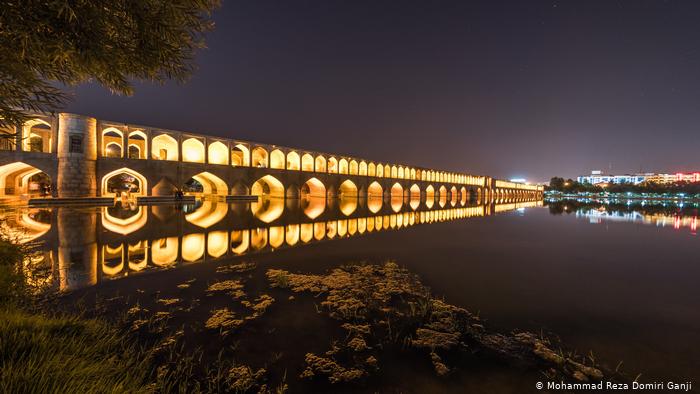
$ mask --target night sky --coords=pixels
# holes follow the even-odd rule
[[[555,175],[571,177],[597,169],[616,172],[700,170],[700,2],[696,1],[460,1],[306,1],[226,0],[215,15],[216,29],[208,35],[208,49],[199,53],[197,72],[187,84],[138,84],[134,97],[115,96],[95,84],[76,87],[73,100],[64,110],[113,120],[351,155],[368,159],[510,178],[524,177],[531,181],[544,181]]]

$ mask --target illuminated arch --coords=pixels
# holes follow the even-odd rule
[[[398,170],[396,166],[391,166],[390,170],[391,178],[397,178],[398,176]]]
[[[313,156],[307,153],[301,156],[301,170],[304,171],[309,172],[313,172],[314,170],[314,160]]]
[[[101,184],[101,196],[112,197],[116,196],[118,190],[113,187],[110,191],[110,179],[121,174],[125,174],[129,177],[124,177],[123,190],[129,190],[132,195],[147,195],[148,185],[147,179],[144,176],[137,172],[125,167],[124,168],[118,169],[111,172],[102,177]],[[111,186],[119,186],[114,184]]]
[[[410,179],[412,180],[416,180],[417,178],[417,173],[416,169],[412,168],[411,167],[410,174]]]
[[[358,162],[354,159],[349,162],[349,174],[352,175],[358,175],[359,173],[358,166]]]
[[[227,185],[222,179],[215,175],[211,173],[207,172],[202,172],[191,177],[203,186],[202,194],[209,195],[220,195],[224,196],[228,194],[229,189]]]
[[[322,156],[317,156],[315,160],[315,172],[326,172],[327,168],[326,167],[326,159]]]
[[[368,166],[366,162],[365,161],[361,161],[359,164],[359,168],[358,173],[360,176],[367,176],[368,174]]]
[[[182,158],[184,162],[204,163],[205,155],[205,150],[204,145],[199,139],[195,138],[189,138],[182,142]]]
[[[384,177],[388,178],[392,177],[391,166],[387,164],[385,166],[384,164],[383,171]]]
[[[238,144],[231,148],[231,166],[250,166],[250,154],[249,150],[244,144]]]
[[[426,188],[425,193],[426,194],[425,201],[426,207],[429,209],[433,207],[435,200],[435,190],[433,186],[429,184]]]
[[[330,157],[327,162],[327,165],[328,173],[338,173],[338,162],[336,158],[334,157]]]
[[[339,186],[340,208],[341,212],[347,216],[351,214],[356,210],[358,202],[357,200],[358,194],[358,190],[356,185],[350,180],[346,180]]]
[[[285,167],[285,157],[284,153],[280,150],[276,149],[271,152],[269,157],[270,159],[269,163],[269,167],[273,169],[284,169]]]
[[[376,165],[373,163],[369,163],[367,167],[367,175],[372,177],[376,176]]]
[[[460,193],[461,195],[461,205],[465,205],[467,203],[468,197],[468,193],[466,187],[463,186],[461,189]]]
[[[445,186],[443,185],[442,184],[439,188],[439,203],[440,207],[444,207],[446,205],[447,201],[447,190]]]
[[[455,206],[457,204],[458,200],[458,192],[456,186],[453,185],[450,190],[450,202],[451,206]]]
[[[178,146],[177,142],[174,138],[167,134],[161,134],[152,139],[152,144],[151,153],[153,159],[158,160],[178,161],[179,158],[178,153]]]
[[[268,168],[268,154],[266,150],[261,147],[257,147],[252,150],[252,157],[251,166],[258,168]]]
[[[22,146],[24,151],[31,152],[37,152],[50,153],[51,151],[52,129],[49,123],[41,119],[32,119],[23,124],[22,133],[23,142]]]
[[[293,170],[297,171],[301,169],[301,159],[299,155],[299,154],[294,151],[290,151],[287,155],[286,162],[286,169],[289,170]]]
[[[254,215],[263,222],[269,223],[280,217],[284,209],[284,203],[285,189],[283,184],[277,179],[269,174],[256,181],[251,188],[251,194],[260,197],[257,202],[250,204]]]
[[[367,205],[369,210],[373,213],[378,212],[381,208],[383,204],[383,189],[379,183],[375,181],[370,184],[367,190]]]
[[[268,237],[268,241],[269,245],[273,248],[278,248],[284,244],[285,232],[285,226],[273,226],[268,229],[269,236]]]
[[[228,147],[223,143],[219,141],[216,141],[208,145],[208,163],[211,164],[228,165],[229,155],[228,151]]]
[[[290,224],[286,226],[285,233],[285,237],[286,243],[291,246],[292,246],[296,245],[299,241],[299,232],[300,228],[299,224]]]
[[[376,167],[376,176],[380,178],[384,177],[384,166],[380,164],[379,163]]]
[[[107,127],[102,132],[102,147],[101,151],[103,157],[119,158],[123,157],[123,132],[115,127]]]
[[[421,195],[420,191],[420,187],[416,184],[414,184],[410,187],[409,192],[409,206],[414,210],[418,208],[420,204]]]
[[[147,135],[143,131],[139,130],[135,130],[128,134],[127,142],[128,148],[127,150],[128,158],[133,159],[146,159],[148,150],[147,143]]]
[[[267,228],[256,228],[251,230],[251,236],[250,234],[251,244],[251,248],[254,250],[261,250],[267,246],[268,242],[268,233]]]
[[[302,208],[306,216],[312,219],[314,219],[321,215],[325,210],[326,200],[326,189],[322,182],[316,178],[311,178],[301,186],[301,190]]]
[[[390,190],[390,200],[392,209],[395,213],[399,211],[403,205],[403,188],[398,182],[393,184]]]
[[[400,166],[398,168],[397,176],[399,179],[403,179],[405,178],[404,173],[404,168]]]
[[[344,158],[342,158],[338,163],[338,173],[341,174],[348,174],[348,161]]]

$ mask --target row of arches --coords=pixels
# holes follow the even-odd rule
[[[51,153],[53,140],[53,127],[48,121],[39,118],[31,119],[24,123],[22,127],[18,128],[11,126],[0,127],[0,151],[12,151],[17,150],[19,141],[21,150],[25,152],[30,152]]]
[[[265,147],[259,146],[250,147],[241,143],[228,145],[221,141],[214,141],[205,146],[204,138],[196,137],[185,138],[180,145],[177,140],[169,134],[163,133],[154,137],[151,142],[151,158],[155,160],[163,160],[275,169],[378,177],[477,185],[483,185],[486,178],[448,172],[424,170],[397,165],[381,164],[360,160],[302,153],[292,150],[285,153],[279,148],[268,151]],[[102,157],[123,157],[135,159],[146,159],[149,148],[146,134],[139,130],[131,131],[126,137],[124,132],[114,127],[108,127],[102,131]],[[128,149],[124,151],[124,143]]]

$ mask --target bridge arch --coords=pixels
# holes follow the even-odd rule
[[[208,151],[208,164],[228,165],[229,156],[228,147],[223,143],[219,141],[216,141],[209,144]]]
[[[294,151],[291,151],[287,153],[286,162],[286,169],[288,170],[299,171],[301,168],[301,159],[298,153]]]
[[[338,163],[338,173],[341,174],[348,174],[348,162],[345,158],[341,158],[339,162]]]
[[[367,176],[368,174],[368,166],[366,162],[364,161],[360,161],[359,166],[358,174],[361,176]]]
[[[257,218],[266,223],[270,223],[280,217],[283,213],[284,207],[285,188],[281,181],[271,175],[265,175],[256,181],[251,188],[251,194],[259,197],[258,201],[251,204],[252,211]]]
[[[273,169],[285,169],[285,157],[284,153],[280,150],[276,149],[271,152],[270,151],[269,160],[269,167]]]
[[[171,136],[167,134],[161,134],[155,137],[154,137],[151,143],[152,147],[151,148],[152,159],[159,160],[178,161],[179,159],[178,148],[178,144],[176,140]]]
[[[403,205],[403,187],[397,182],[392,185],[390,192],[390,201],[393,212],[399,212]]]
[[[405,177],[404,168],[401,166],[398,167],[397,177],[400,179],[404,179]]]
[[[203,143],[199,139],[195,138],[189,138],[182,142],[182,160],[185,162],[204,163],[205,155],[205,148]]]
[[[376,176],[376,166],[374,163],[370,162],[367,166],[367,175],[372,177]]]
[[[128,191],[133,195],[147,195],[148,185],[147,179],[141,173],[125,167],[113,171],[103,176],[101,182],[101,196],[115,197],[120,192]]]
[[[435,200],[435,190],[432,184],[426,187],[425,194],[426,194],[425,201],[426,207],[429,209],[433,207]]]
[[[23,150],[27,152],[37,152],[50,153],[51,151],[52,127],[48,122],[42,119],[36,118],[28,121],[22,126]]]
[[[380,164],[377,164],[376,169],[376,176],[380,178],[383,178],[384,176],[384,166]]]
[[[147,136],[143,131],[139,130],[135,130],[128,133],[127,144],[127,157],[130,159],[146,159],[148,150],[147,149]]]
[[[251,153],[251,166],[257,168],[268,168],[268,154],[266,150],[262,147],[255,147]]]
[[[325,210],[326,202],[326,186],[318,179],[314,177],[309,179],[302,185],[300,193],[302,208],[306,216],[312,219],[314,219],[321,215]]]
[[[358,162],[354,159],[350,161],[349,166],[349,174],[352,175],[358,175],[359,173]]]
[[[356,210],[358,203],[358,188],[352,181],[348,179],[343,182],[339,187],[340,208],[341,212],[347,216],[351,214]]]
[[[306,153],[302,155],[301,160],[301,170],[304,171],[309,172],[313,172],[314,170],[314,160],[313,156],[307,153]]]
[[[450,190],[450,202],[451,206],[455,206],[457,204],[458,200],[458,191],[456,187],[456,186],[453,185]]]
[[[324,173],[327,171],[326,160],[324,156],[320,155],[315,158],[315,172],[319,172]]]
[[[384,177],[389,178],[391,177],[391,166],[387,164],[383,167]]]
[[[338,160],[334,157],[330,157],[327,162],[327,165],[328,173],[333,173],[337,174],[338,172]]]
[[[49,175],[44,171],[31,165],[21,162],[16,162],[0,166],[0,196],[5,195],[49,195],[53,187],[53,183]]]
[[[101,152],[101,156],[105,157],[116,158],[121,158],[123,149],[123,132],[115,127],[107,127],[102,131],[101,136],[102,143]]]
[[[373,213],[378,212],[381,208],[383,204],[383,188],[378,182],[374,181],[369,186],[367,190],[367,201],[368,209]]]
[[[211,195],[227,195],[229,190],[227,184],[219,177],[207,171],[193,175],[185,184],[185,188],[184,189],[196,194]]]
[[[438,193],[439,197],[439,201],[438,202],[440,207],[444,207],[446,205],[447,201],[447,191],[446,186],[442,185],[439,187],[439,191]]]
[[[250,152],[248,148],[242,144],[237,144],[231,148],[231,166],[250,166]]]
[[[409,206],[414,210],[418,208],[420,204],[421,196],[420,188],[417,184],[413,184],[409,189]]]
[[[467,202],[469,198],[468,193],[468,189],[467,191],[466,187],[462,186],[460,191],[461,197],[460,201],[461,205],[465,205]]]

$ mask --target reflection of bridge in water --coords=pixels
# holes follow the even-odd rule
[[[4,213],[5,230],[21,238],[24,242],[37,241],[40,252],[32,263],[29,274],[36,283],[63,290],[68,290],[94,284],[103,279],[118,277],[152,268],[216,260],[292,247],[327,240],[339,239],[381,231],[399,229],[421,224],[484,216],[508,210],[541,205],[541,201],[526,201],[514,200],[500,204],[457,203],[415,210],[405,203],[397,209],[397,204],[380,204],[363,199],[354,204],[337,199],[315,201],[293,199],[271,200],[254,203],[227,203],[219,201],[202,201],[183,209],[170,205],[88,208],[38,208],[20,207]],[[43,271],[50,274],[41,277],[33,273]],[[347,204],[354,205],[351,212]]]
[[[334,198],[399,199],[409,198],[416,208],[422,204],[430,210],[435,202],[479,200],[492,201],[508,198],[541,198],[543,187],[493,179],[486,176],[435,170],[277,146],[99,120],[77,115],[62,113],[55,116],[36,116],[22,127],[14,129],[0,129],[0,134],[16,134],[16,140],[0,137],[0,196],[39,196],[43,194],[61,198],[114,197],[117,193],[128,189],[135,196],[172,196],[176,190],[187,188],[194,194],[223,196],[252,195],[277,198],[320,197]]]

